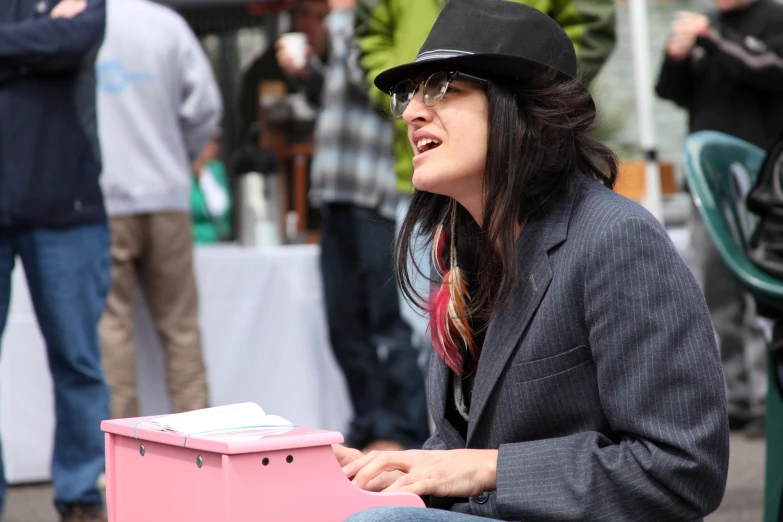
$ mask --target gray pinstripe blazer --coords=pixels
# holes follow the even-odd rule
[[[496,490],[468,499],[430,498],[430,506],[505,520],[568,521],[696,521],[717,508],[722,499],[728,470],[729,437],[721,364],[708,312],[700,289],[663,228],[646,210],[591,179],[580,176],[570,194],[559,199],[545,218],[527,223],[517,243],[520,283],[509,305],[493,319],[487,332],[474,383],[466,441],[444,417],[447,394],[451,393],[451,372],[437,356],[431,360],[428,382],[429,405],[437,429],[424,449],[499,448]]]

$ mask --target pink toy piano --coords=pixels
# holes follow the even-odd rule
[[[354,513],[367,508],[382,506],[402,506],[425,507],[420,497],[409,493],[370,493],[357,488],[344,476],[330,445],[343,442],[343,436],[337,432],[296,427],[204,436],[188,436],[138,427],[142,418],[104,421],[101,426],[106,438],[107,508],[110,522],[318,522],[341,522]]]

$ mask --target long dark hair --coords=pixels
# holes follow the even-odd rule
[[[457,258],[467,278],[471,297],[467,312],[473,332],[481,332],[495,313],[507,303],[517,284],[516,238],[520,225],[546,214],[555,196],[571,190],[574,178],[580,173],[599,180],[608,187],[613,187],[617,172],[617,160],[613,151],[590,136],[589,131],[596,118],[596,110],[588,92],[579,80],[563,80],[554,70],[542,70],[522,86],[514,86],[505,81],[489,78],[487,93],[489,108],[488,150],[483,185],[484,198],[483,223],[477,223],[463,207],[457,204],[456,227]],[[405,298],[424,311],[428,297],[419,295],[412,284],[416,275],[408,272],[408,261],[412,249],[414,233],[431,240],[438,224],[445,220],[450,204],[450,197],[425,192],[415,191],[395,248],[395,272]],[[429,265],[413,269],[428,278]]]

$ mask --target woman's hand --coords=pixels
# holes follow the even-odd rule
[[[333,444],[332,447],[333,450],[341,467],[345,467],[350,463],[364,456],[362,452],[356,449],[350,448],[341,444]]]
[[[364,453],[358,450],[346,447],[342,445],[331,445],[341,467],[345,470],[349,464],[364,457]],[[370,482],[365,489],[372,491],[382,491],[386,488],[394,483],[403,473],[399,471],[383,472]]]
[[[417,450],[386,452],[373,452],[353,460],[342,469],[358,488],[372,491],[407,491],[421,496],[430,495],[442,497],[468,497],[496,489],[497,450],[484,450],[461,449],[457,450]]]

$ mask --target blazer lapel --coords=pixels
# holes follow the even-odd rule
[[[498,313],[489,325],[478,364],[470,408],[467,438],[467,444],[469,448],[479,421],[495,386],[505,369],[510,358],[515,351],[525,330],[547,290],[552,278],[552,274],[547,251],[566,240],[574,194],[582,183],[580,178],[574,184],[571,193],[561,197],[544,217],[530,222],[524,227],[516,244],[518,260],[518,286],[507,306]]]
[[[446,444],[448,448],[465,448],[465,441],[453,426],[445,417],[445,409],[448,399],[448,394],[452,393],[450,383],[452,371],[433,351],[429,364],[429,374],[427,382],[429,389],[427,394],[430,413],[437,428],[441,438]]]

